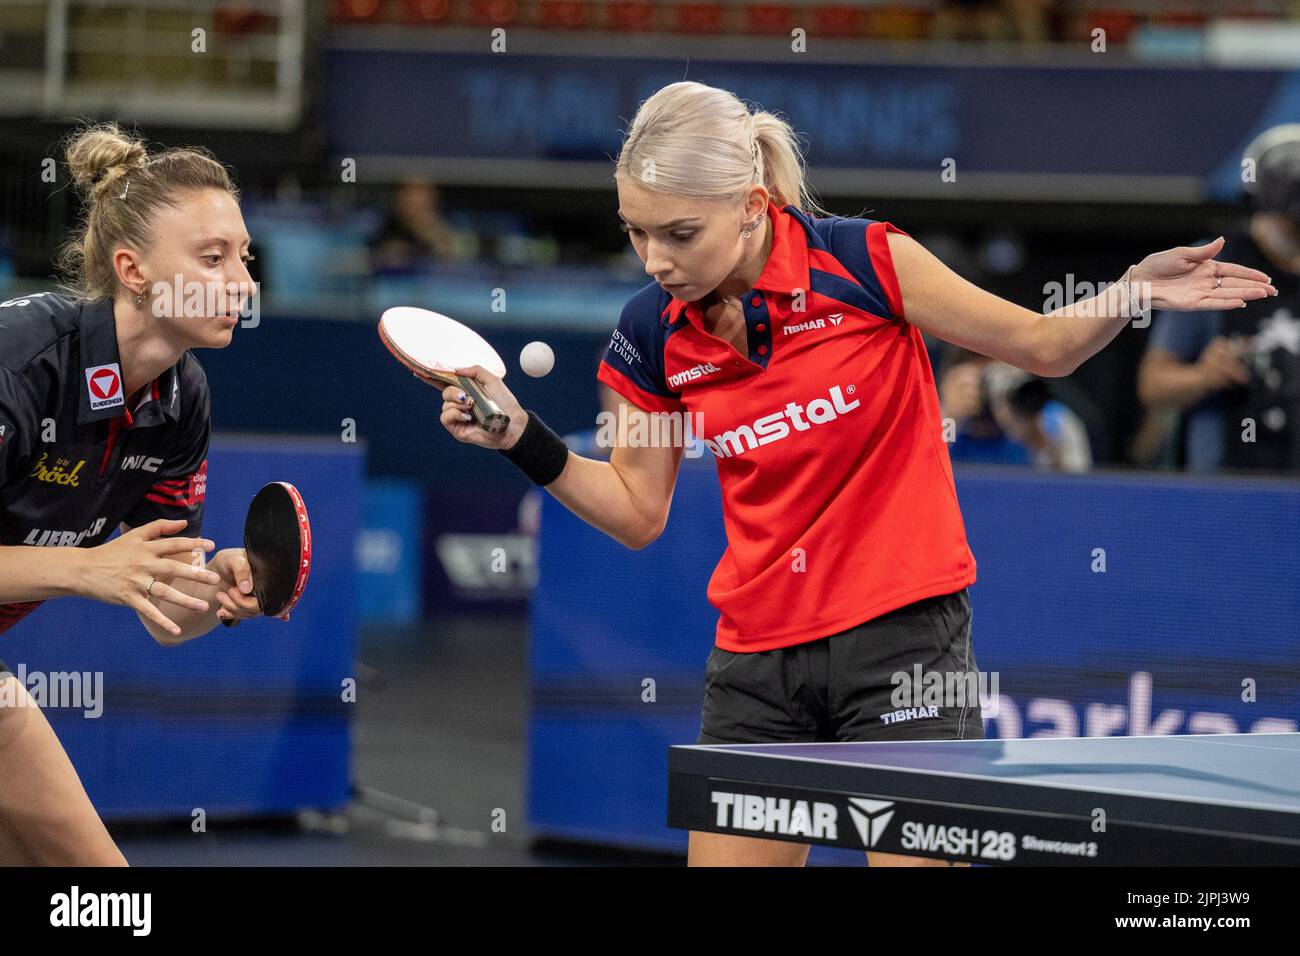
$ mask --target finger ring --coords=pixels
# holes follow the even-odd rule
[[[1221,276],[1216,276],[1216,288],[1219,288],[1221,285]]]
[[[156,577],[151,577],[151,581],[146,591],[146,596],[151,598],[151,591],[153,586],[156,581]]]

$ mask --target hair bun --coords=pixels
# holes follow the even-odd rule
[[[125,132],[114,122],[99,124],[77,131],[67,144],[66,157],[73,179],[77,186],[92,193],[103,184],[145,164],[149,158],[144,142]]]

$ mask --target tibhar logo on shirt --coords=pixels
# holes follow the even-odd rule
[[[846,401],[839,385],[829,389],[829,398],[816,398],[803,407],[795,402],[788,403],[782,410],[759,418],[750,425],[744,425],[704,440],[704,444],[719,458],[738,456],[756,448],[788,437],[792,427],[797,431],[807,431],[814,425],[824,424],[835,420],[841,415],[859,407],[860,400]],[[855,385],[848,385],[845,390],[851,395],[855,390]]]
[[[721,370],[711,363],[707,362],[692,367],[669,377],[667,383],[670,388],[676,388],[681,384],[687,381],[692,381]]]
[[[98,410],[118,406],[124,406],[124,399],[120,368],[117,362],[85,369],[88,386],[91,410]]]
[[[837,327],[843,322],[845,316],[841,313],[835,313],[822,318],[811,319],[799,324],[783,326],[783,333],[788,336],[813,329],[822,329],[827,327],[827,322]]]
[[[818,318],[795,325],[783,325],[783,333],[787,335],[791,335],[813,329],[820,329],[826,327],[826,319],[822,318]]]

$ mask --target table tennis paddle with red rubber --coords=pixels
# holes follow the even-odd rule
[[[306,508],[298,489],[286,482],[273,482],[264,486],[255,496],[249,507],[244,528],[244,549],[252,572],[253,592],[264,615],[283,619],[302,597],[310,573],[312,549],[310,527]],[[239,620],[223,620],[227,626],[234,626]]]
[[[413,307],[395,307],[383,312],[378,325],[379,337],[388,350],[420,379],[436,387],[453,384],[473,398],[472,414],[483,429],[492,433],[505,431],[511,419],[483,391],[481,385],[473,379],[456,375],[454,370],[477,365],[500,378],[505,378],[506,368],[499,355],[485,339],[467,326],[443,314]]]

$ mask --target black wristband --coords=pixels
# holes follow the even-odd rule
[[[558,478],[566,465],[569,451],[568,446],[541,419],[535,411],[526,410],[528,421],[520,438],[511,449],[503,449],[499,452],[517,466],[537,485],[544,486]]]

